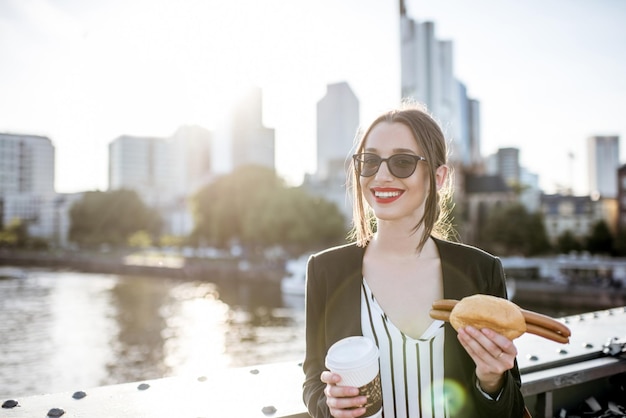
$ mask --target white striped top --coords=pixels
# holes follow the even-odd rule
[[[443,321],[435,320],[419,339],[414,339],[400,331],[389,319],[377,302],[364,278],[362,282],[361,303],[361,319],[363,335],[375,340],[380,352],[380,366],[383,397],[383,417],[389,418],[398,417],[418,417],[445,418],[449,416],[444,399],[444,363],[443,354],[444,332]]]

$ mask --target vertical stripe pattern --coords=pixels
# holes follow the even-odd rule
[[[448,414],[445,407],[443,392],[444,368],[443,359],[443,348],[444,334],[443,321],[434,321],[418,340],[406,335],[391,322],[377,302],[365,280],[363,280],[361,296],[362,306],[361,318],[363,334],[376,342],[380,352],[380,372],[383,397],[383,418],[404,417],[448,418]]]

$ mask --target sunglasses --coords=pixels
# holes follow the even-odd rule
[[[395,154],[387,158],[381,158],[379,155],[371,153],[361,153],[352,156],[354,161],[356,170],[359,175],[365,177],[371,177],[377,173],[382,163],[386,161],[388,169],[392,175],[398,178],[408,178],[414,173],[419,161],[427,161],[424,157],[408,154]]]

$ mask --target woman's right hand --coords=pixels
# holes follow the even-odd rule
[[[340,375],[326,371],[325,370],[321,375],[321,381],[327,384],[324,393],[326,397],[326,402],[329,408],[331,415],[336,418],[345,418],[358,417],[364,414],[366,411],[365,405],[368,397],[359,395],[359,389],[355,387],[337,385],[341,379]]]

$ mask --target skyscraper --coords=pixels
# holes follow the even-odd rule
[[[346,81],[327,85],[326,95],[317,102],[317,169],[315,175],[306,175],[303,183],[308,192],[335,203],[348,220],[352,212],[352,205],[347,196],[346,189],[346,172],[359,126],[359,101]]]
[[[54,193],[55,165],[55,150],[50,139],[44,136],[11,134],[0,134],[0,194],[36,194],[40,195]]]
[[[345,171],[346,163],[354,142],[355,135],[359,126],[359,101],[346,81],[327,85],[327,93],[317,104],[317,170],[316,175],[321,181],[334,176],[345,178]]]
[[[167,140],[163,138],[149,137],[141,137],[124,135],[117,138],[109,144],[109,190],[115,190],[124,188],[137,191],[148,205],[157,205],[172,198],[173,189],[174,169],[173,155]]]
[[[414,100],[425,105],[442,128],[446,137],[451,140],[451,160],[466,166],[478,165],[479,161],[472,159],[477,156],[471,150],[480,144],[478,133],[479,126],[473,124],[478,122],[479,107],[468,99],[465,85],[457,80],[454,75],[453,56],[453,42],[444,40],[438,40],[435,35],[435,24],[431,22],[420,23],[408,17],[403,1],[400,1],[401,78],[401,98]]]
[[[473,99],[469,99],[467,120],[469,121],[468,132],[468,148],[470,155],[468,164],[479,165],[482,163],[481,141],[480,130],[480,101]]]
[[[15,221],[19,221],[26,226],[28,233],[32,236],[51,238],[57,225],[54,221],[58,211],[57,196],[54,189],[55,169],[55,149],[50,139],[44,136],[15,134],[0,134],[0,229]]]
[[[497,173],[504,179],[507,184],[511,185],[520,184],[521,178],[521,170],[519,160],[519,148],[508,147],[510,148],[499,148],[496,155]]]
[[[591,194],[598,194],[602,197],[607,198],[616,198],[618,190],[617,182],[619,163],[619,136],[594,136],[588,138],[587,145],[589,184],[589,190]]]
[[[617,226],[620,232],[626,233],[626,163],[618,169],[618,217]]]
[[[212,152],[213,136],[212,132],[199,126],[183,126],[178,129],[169,140],[169,142],[174,159],[174,190],[178,197],[188,196],[198,191],[198,189],[211,181],[211,176],[214,174],[211,159]]]
[[[117,138],[109,144],[109,189],[114,190],[124,188],[135,190],[150,200],[151,204],[165,202],[169,199],[186,197],[195,192],[202,186],[210,181],[211,171],[211,132],[198,126],[185,126],[179,128],[170,138],[140,137],[124,135]]]
[[[263,126],[262,117],[262,90],[259,88],[253,88],[248,93],[236,106],[232,115],[230,130],[230,138],[232,146],[232,156],[233,168],[248,164],[255,164],[275,169],[275,133],[273,129]]]

